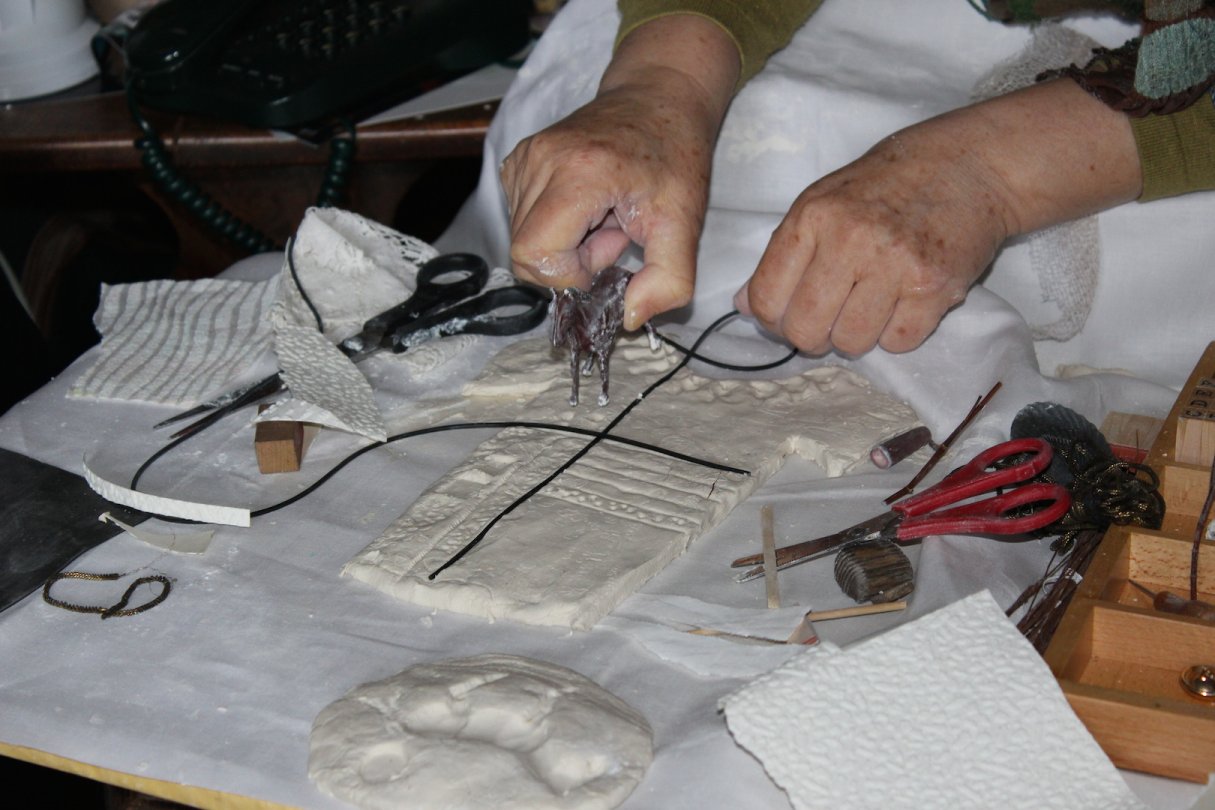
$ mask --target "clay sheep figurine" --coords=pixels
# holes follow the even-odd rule
[[[609,402],[609,356],[623,321],[625,290],[631,278],[631,273],[623,268],[612,266],[596,273],[589,292],[568,287],[555,295],[550,310],[552,318],[551,341],[555,347],[568,347],[570,354],[572,384],[569,405],[578,405],[579,374],[589,375],[596,362],[599,367],[601,383],[598,405],[603,406]],[[658,338],[648,322],[646,326],[652,348],[657,348]]]

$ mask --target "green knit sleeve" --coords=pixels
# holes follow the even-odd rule
[[[770,55],[788,44],[794,33],[821,4],[824,0],[618,0],[622,18],[616,42],[643,23],[661,16],[680,13],[692,13],[709,19],[721,26],[732,37],[739,49],[742,66],[739,87],[761,70]]]
[[[1179,112],[1131,119],[1143,173],[1143,190],[1139,200],[1146,201],[1201,190],[1215,190],[1215,105],[1208,97]]]

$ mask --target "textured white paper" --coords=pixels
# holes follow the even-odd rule
[[[387,434],[383,418],[375,402],[371,385],[355,365],[315,328],[275,322],[276,350],[281,366],[281,374],[292,395],[292,400],[310,409],[303,421],[362,435],[377,441],[386,440]]]
[[[84,477],[89,486],[98,494],[110,502],[161,516],[182,518],[201,522],[246,527],[250,526],[251,515],[248,509],[180,500],[137,491],[103,479],[84,463],[83,467]]]
[[[102,287],[101,303],[93,319],[102,338],[100,358],[78,379],[69,395],[75,397],[132,400],[189,407],[220,390],[231,379],[253,364],[271,344],[271,331],[266,318],[277,290],[276,280],[254,282],[219,279],[183,282],[162,280]]]
[[[774,781],[784,789],[797,810],[865,808],[1004,808],[1008,810],[1135,810],[1143,808],[1072,710],[1042,659],[985,591],[837,653],[824,650],[796,658],[722,701],[727,723],[737,742],[758,758]]]

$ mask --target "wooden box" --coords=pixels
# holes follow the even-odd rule
[[[1151,598],[1130,583],[1131,579],[1154,592],[1165,590],[1189,599],[1191,553],[1198,522],[1211,482],[1211,457],[1199,464],[1193,448],[1206,446],[1207,439],[1195,438],[1215,425],[1193,424],[1192,394],[1215,376],[1215,343],[1211,343],[1160,430],[1146,461],[1159,474],[1167,511],[1161,530],[1114,526],[1108,530],[1044,655],[1074,710],[1117,766],[1202,783],[1215,768],[1215,700],[1195,697],[1181,685],[1181,672],[1195,663],[1215,666],[1215,622],[1154,610]],[[1215,540],[1202,540],[1198,569],[1198,599],[1215,604]]]

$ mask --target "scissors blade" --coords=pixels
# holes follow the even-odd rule
[[[823,553],[851,541],[863,539],[880,533],[899,520],[900,516],[894,513],[886,512],[837,532],[821,537],[776,549],[777,571],[814,560]],[[736,576],[736,581],[745,582],[763,575],[764,571],[762,554],[753,554],[735,559],[730,566],[735,568],[753,566],[757,567]]]

